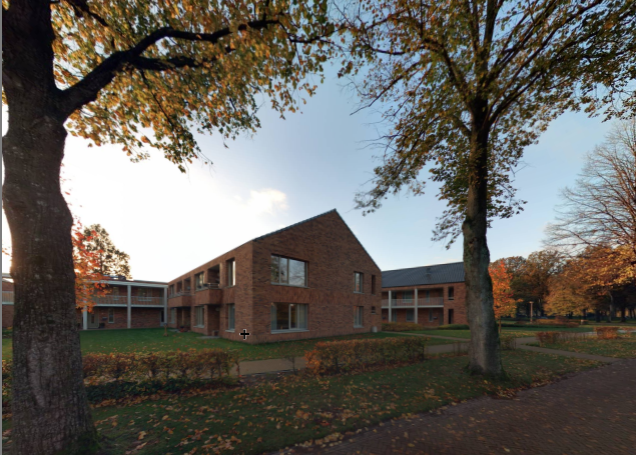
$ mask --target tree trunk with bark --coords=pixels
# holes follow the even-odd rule
[[[495,377],[504,375],[501,357],[499,335],[495,318],[492,282],[488,269],[490,264],[490,256],[486,238],[488,219],[487,207],[488,197],[488,149],[489,129],[486,118],[487,103],[476,101],[473,118],[469,169],[476,170],[470,175],[466,207],[466,217],[462,227],[464,239],[464,257],[465,277],[467,292],[466,301],[468,320],[471,331],[471,338],[469,346],[469,362],[468,369],[471,373]]]
[[[15,283],[15,297],[13,335],[13,400],[11,405],[14,425],[12,453],[20,455],[89,454],[97,450],[97,435],[92,420],[83,384],[82,363],[75,305],[75,278],[72,249],[71,231],[73,220],[60,188],[60,172],[67,132],[63,126],[68,114],[63,107],[61,92],[56,86],[53,73],[53,34],[50,1],[12,1],[10,14],[3,13],[3,87],[8,101],[9,129],[2,142],[5,177],[2,195],[4,208],[12,237],[12,262],[11,273]]]

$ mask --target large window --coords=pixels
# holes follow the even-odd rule
[[[227,330],[230,331],[234,331],[235,329],[235,305],[233,304],[229,304],[228,306],[227,304],[228,320],[228,326]]]
[[[200,328],[204,327],[204,311],[205,311],[203,306],[197,306],[199,307],[195,307],[195,327],[199,327]]]
[[[203,288],[204,286],[204,282],[205,276],[204,272],[202,272],[196,275],[195,276],[195,281],[196,289],[198,290]]]
[[[354,312],[354,328],[362,328],[363,326],[363,321],[364,307],[360,306],[356,306]]]
[[[363,274],[355,271],[354,276],[354,292],[359,293],[363,293]]]
[[[235,286],[236,282],[236,261],[234,260],[229,260],[231,261],[227,261],[227,285],[228,287]]]
[[[271,281],[275,284],[284,284],[292,286],[307,287],[307,262],[287,258],[279,256],[272,255],[271,260]]]
[[[272,331],[306,330],[307,330],[308,312],[308,305],[300,304],[278,303],[273,303],[271,309],[271,321]]]

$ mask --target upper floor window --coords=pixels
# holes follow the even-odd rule
[[[147,288],[139,288],[137,292],[137,293],[139,300],[150,300],[151,295],[151,291]]]
[[[402,298],[404,303],[412,303],[413,301],[414,296],[414,292],[412,291],[403,291],[402,294]]]
[[[195,275],[195,284],[197,289],[201,289],[204,287],[205,281],[205,273],[203,272],[200,273]]]
[[[233,286],[235,286],[236,282],[236,262],[234,259],[227,261],[227,285],[228,287]]]
[[[191,279],[189,278],[184,280],[184,290],[187,294],[188,293],[191,291]]]
[[[454,300],[454,287],[449,287],[448,290],[448,299],[450,300]]]
[[[169,288],[169,295],[174,295],[175,287],[174,285],[170,285]]]
[[[271,256],[271,282],[275,284],[284,284],[294,286],[307,287],[307,262],[296,260],[274,255]]]
[[[376,293],[376,277],[377,276],[373,275],[371,277],[371,293],[375,295]]]
[[[354,272],[354,292],[359,293],[363,293],[363,274],[358,272]]]

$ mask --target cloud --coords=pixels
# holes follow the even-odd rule
[[[282,211],[286,210],[290,207],[287,204],[287,198],[286,194],[278,190],[272,189],[265,189],[258,191],[250,190],[250,198],[247,204],[248,211],[256,215],[257,214],[267,213],[273,215],[277,210]]]

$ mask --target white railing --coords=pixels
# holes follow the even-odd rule
[[[147,297],[131,296],[131,305],[136,306],[144,306],[148,305],[153,306],[164,306],[163,297]],[[106,296],[96,298],[96,304],[101,305],[128,305],[128,296],[116,296],[108,295]]]
[[[14,303],[14,292],[12,291],[2,291],[2,303]]]
[[[418,298],[418,307],[437,306],[444,306],[444,297],[430,297],[428,298]],[[406,299],[391,299],[391,307],[415,307],[415,303],[413,298]],[[383,299],[382,304],[383,309],[389,307],[389,299]]]

